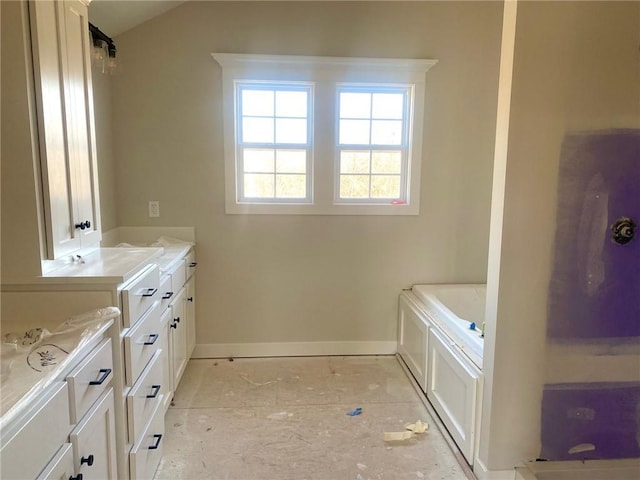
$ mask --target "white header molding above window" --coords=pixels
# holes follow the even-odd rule
[[[414,215],[419,214],[420,173],[422,161],[423,114],[425,93],[425,73],[438,61],[429,59],[330,57],[212,53],[213,58],[222,66],[223,92],[226,213],[279,214]],[[269,82],[272,86],[280,82],[307,82],[315,86],[310,105],[317,105],[308,119],[310,131],[307,179],[308,187],[305,202],[279,201],[279,197],[269,199],[247,198],[242,193],[244,181],[255,180],[260,174],[248,173],[241,158],[250,146],[244,145],[239,133],[238,119],[243,117],[239,110],[237,86],[252,82]],[[346,85],[373,92],[391,87],[406,90],[409,94],[402,123],[408,142],[402,153],[402,172],[375,171],[379,162],[369,163],[369,171],[353,170],[353,162],[342,154],[338,136],[339,118],[338,109],[338,91]],[[372,190],[373,178],[378,183],[386,181],[401,185],[402,193],[395,199],[375,199],[376,195],[383,196],[394,189],[385,187]],[[344,185],[362,182],[369,178],[369,193],[363,193],[362,201],[357,200],[358,192],[366,192],[366,188],[353,187],[348,200],[339,195],[341,177]],[[366,142],[355,149],[365,154],[368,149],[370,158],[380,148],[375,146],[374,136],[370,145]],[[386,120],[374,116],[369,119],[371,126],[383,125]],[[278,167],[273,165],[273,173],[278,184]],[[278,149],[278,145],[260,147]],[[340,162],[350,161],[348,165]]]

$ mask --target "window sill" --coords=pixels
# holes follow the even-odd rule
[[[226,205],[225,214],[245,214],[268,215],[377,215],[381,216],[392,215],[419,215],[419,206],[416,204],[382,205],[360,204],[305,205],[301,204],[259,204],[235,203]]]

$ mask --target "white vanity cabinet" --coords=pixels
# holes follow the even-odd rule
[[[112,338],[114,334],[113,322],[106,324],[88,341],[72,352],[70,365],[30,400],[24,400],[22,406],[7,419],[3,418],[0,447],[0,478],[5,479],[92,479],[117,480],[114,412]]]
[[[29,1],[28,6],[31,30],[38,127],[40,164],[42,181],[47,258],[58,258],[84,248],[98,245],[101,238],[91,77],[90,50],[87,4],[80,0],[53,0],[49,1]]]
[[[195,346],[195,272],[196,264],[193,249],[188,249],[184,254],[177,257],[166,266],[160,282],[164,309],[163,318],[166,324],[168,343],[168,353],[166,361],[170,384],[170,397],[172,397],[180,381]],[[170,398],[165,398],[165,409],[169,407]]]

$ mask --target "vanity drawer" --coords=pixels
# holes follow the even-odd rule
[[[160,287],[161,303],[160,307],[163,312],[170,304],[177,291],[174,291],[172,288],[171,276],[167,274],[162,276],[160,280]]]
[[[192,276],[195,271],[197,264],[194,250],[192,249],[187,255],[185,258],[186,274],[186,279],[188,280]]]
[[[161,403],[161,399],[167,394],[167,386],[165,382],[164,367],[163,363],[164,355],[164,351],[160,348],[154,355],[149,363],[127,395],[128,424],[129,432],[129,437],[132,443],[137,443],[140,438],[144,428],[148,423],[157,405]]]
[[[183,286],[186,280],[186,272],[187,268],[184,261],[180,261],[169,273],[171,277],[171,287],[174,294],[177,294]]]
[[[157,265],[149,266],[147,271],[134,280],[124,288],[122,290],[123,318],[125,328],[131,328],[138,320],[153,304],[157,300],[162,296],[159,292],[160,284],[160,277]]]
[[[111,339],[107,338],[100,343],[81,363],[81,364],[68,375],[66,380],[69,387],[71,423],[77,423],[105,390],[109,387],[112,382],[113,376],[113,360]]]
[[[156,351],[160,348],[162,331],[160,323],[160,303],[158,300],[150,310],[146,312],[137,324],[124,336],[125,358],[125,374],[127,386],[133,386],[137,379],[144,369]]]
[[[64,443],[54,457],[36,479],[37,480],[63,479],[72,478],[74,475],[74,461],[72,449],[72,445],[69,443]]]
[[[135,444],[130,453],[130,475],[132,479],[140,480],[153,479],[163,453],[164,421],[164,410],[159,402],[152,416],[152,418],[139,441]]]
[[[27,421],[16,422],[15,427],[3,428],[1,434],[2,440],[0,448],[0,454],[2,461],[0,465],[0,477],[4,480],[34,478],[47,466],[63,444],[68,441],[68,433],[71,427],[69,419],[69,403],[68,390],[66,382],[56,382],[41,393],[41,397],[46,400],[34,402],[33,406],[27,409],[21,417]]]

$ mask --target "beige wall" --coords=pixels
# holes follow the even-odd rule
[[[118,225],[192,225],[196,227],[198,260],[198,340],[199,344],[261,342],[338,341],[396,341],[396,298],[401,288],[420,282],[485,282],[486,271],[502,6],[500,2],[283,2],[189,2],[115,38],[124,67],[122,75],[112,78],[113,147],[116,163]],[[221,82],[221,71],[210,52],[434,58],[440,61],[427,75],[421,215],[409,217],[353,216],[261,216],[225,215]],[[147,201],[160,200],[161,218],[147,218]]]
[[[480,459],[492,470],[510,469],[526,460],[535,459],[539,453],[541,401],[545,370],[547,295],[552,268],[553,244],[556,226],[557,182],[561,144],[565,134],[576,131],[620,128],[640,128],[640,2],[518,2],[510,111],[504,104],[500,114],[509,115],[508,138],[499,131],[496,152],[507,151],[504,157],[497,155],[495,169],[494,192],[488,278],[487,336],[485,343],[485,388]]]

